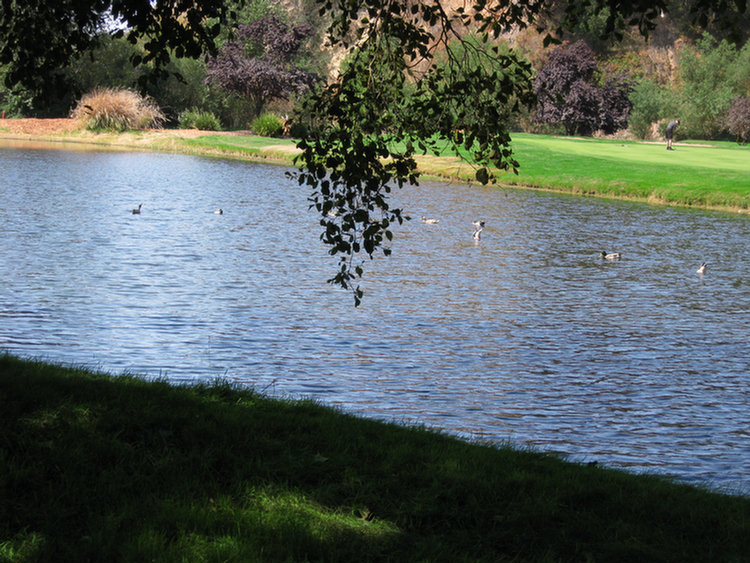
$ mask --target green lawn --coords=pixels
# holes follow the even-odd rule
[[[625,197],[696,206],[750,208],[750,148],[727,143],[713,143],[708,147],[696,143],[675,145],[676,151],[667,151],[664,144],[639,143],[589,139],[576,139],[518,134],[513,137],[513,147],[521,166],[519,177],[504,176],[502,181],[606,196]]]
[[[517,133],[513,135],[512,149],[520,165],[520,174],[503,173],[498,180],[504,184],[607,197],[626,198],[649,202],[746,211],[750,210],[750,148],[731,143],[704,143],[697,141],[677,144],[674,151],[667,151],[664,144],[582,138],[571,138]],[[232,154],[263,155],[269,146],[285,145],[292,148],[294,141],[245,136],[230,137],[215,135],[208,135],[183,142],[194,150],[200,148]],[[475,171],[468,165],[459,165],[447,148],[440,157],[431,156],[419,159],[420,170],[427,175],[472,181]],[[286,153],[287,159],[291,164],[291,153]]]
[[[208,134],[192,139],[186,139],[182,141],[187,145],[192,146],[211,147],[228,151],[239,150],[239,151],[258,152],[262,149],[270,146],[285,145],[292,147],[297,143],[293,140],[262,137],[248,135],[246,136],[237,136],[215,135]]]
[[[222,383],[191,387],[146,382],[126,375],[114,378],[0,354],[0,562],[110,563],[125,562],[251,563],[256,562],[391,562],[396,563],[613,562],[737,563],[750,561],[750,498],[719,494],[661,479],[564,461],[551,455],[466,442],[431,431],[358,418],[306,401],[275,400]]]

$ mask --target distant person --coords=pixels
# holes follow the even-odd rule
[[[674,131],[680,123],[679,119],[669,122],[665,131],[665,135],[667,142],[667,150],[674,150],[672,147]]]

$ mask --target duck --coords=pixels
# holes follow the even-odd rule
[[[622,256],[622,253],[618,252],[610,253],[603,251],[599,254],[601,258],[606,260],[615,261],[620,260]]]
[[[132,214],[141,214],[141,210],[143,203],[139,204],[138,208],[132,209]]]
[[[483,230],[485,225],[485,221],[478,220],[471,223],[475,226],[475,230],[472,236],[472,237],[475,241],[479,241],[481,238],[481,233]]]
[[[214,214],[220,215],[223,214],[223,209],[219,208],[214,211]]]
[[[707,266],[707,262],[703,262],[699,267],[697,270],[697,272],[700,276],[701,275],[705,274]]]
[[[435,224],[439,223],[439,219],[427,218],[427,217],[423,215],[420,220],[424,223],[429,224]]]

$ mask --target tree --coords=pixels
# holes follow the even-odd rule
[[[727,120],[727,126],[729,130],[736,138],[738,143],[746,143],[750,141],[750,97],[740,97],[735,99],[728,113]]]
[[[94,50],[87,56],[79,57],[66,68],[67,81],[74,91],[73,95],[78,98],[80,94],[88,92],[98,87],[107,88],[133,88],[137,86],[139,70],[129,64],[131,59],[137,55],[142,55],[141,49],[122,38],[115,38],[105,33],[98,38]]]
[[[682,50],[679,60],[679,76],[681,85],[679,105],[679,113],[681,120],[680,130],[682,135],[692,138],[714,139],[726,133],[726,116],[733,101],[737,96],[746,94],[750,76],[749,69],[745,69],[745,80],[741,78],[740,66],[742,62],[736,47],[725,41],[718,42],[710,36],[704,34],[694,47],[687,47]]]
[[[350,49],[352,62],[302,106],[302,114],[308,118],[308,135],[300,141],[298,182],[312,190],[311,205],[321,214],[322,240],[339,259],[339,267],[330,282],[352,290],[357,305],[363,294],[357,282],[364,270],[360,252],[371,259],[379,248],[387,255],[391,250],[386,243],[392,239],[391,224],[404,220],[402,210],[389,207],[388,195],[392,189],[419,182],[414,154],[436,152],[444,145],[476,162],[476,179],[483,183],[494,180],[494,171],[516,170],[518,164],[513,158],[505,120],[507,105],[527,100],[531,90],[531,70],[515,52],[504,53],[495,48],[477,48],[467,45],[478,57],[493,64],[466,65],[447,48],[451,41],[463,42],[469,31],[497,38],[500,33],[548,21],[558,31],[573,27],[587,13],[606,13],[602,32],[621,36],[624,25],[635,26],[646,36],[666,8],[664,0],[602,0],[546,2],[539,0],[502,1],[477,0],[468,8],[454,9],[439,0],[367,0],[358,3],[345,0],[319,0],[322,13],[330,14],[329,42]],[[692,8],[697,16],[726,11],[728,4],[743,14],[746,10],[745,0],[698,0]],[[608,92],[619,91],[625,94],[612,105],[613,114],[629,106],[626,89],[610,83]],[[435,66],[436,52],[449,52],[447,66]],[[591,88],[581,87],[577,93],[582,100],[592,96]],[[561,16],[552,20],[552,9]]]
[[[133,44],[141,42],[145,53],[134,55],[131,60],[136,65],[152,62],[157,76],[174,56],[195,58],[206,52],[215,52],[215,40],[221,28],[220,24],[232,15],[224,0],[56,0],[52,2],[45,0],[3,0],[0,4],[0,64],[6,65],[5,83],[9,87],[20,85],[34,93],[37,98],[54,96],[64,83],[62,72],[69,62],[96,43],[102,32],[117,36],[125,36]]]
[[[551,53],[548,60],[539,71],[535,80],[534,89],[539,101],[536,109],[535,120],[541,123],[562,124],[569,135],[590,135],[597,130],[601,130],[609,134],[626,127],[631,106],[628,96],[631,90],[630,82],[622,76],[611,77],[601,86],[596,83],[597,63],[593,52],[583,40],[556,50]]]
[[[304,40],[314,32],[310,25],[289,26],[275,15],[267,15],[251,24],[239,26],[235,39],[227,42],[215,57],[209,58],[207,67],[206,82],[218,86],[224,90],[238,94],[252,101],[255,115],[260,114],[262,108],[270,99],[288,99],[290,94],[303,92],[315,83],[319,78],[314,74],[300,68],[293,64],[293,59],[302,45]]]
[[[630,95],[630,100],[632,107],[628,125],[630,130],[639,138],[644,139],[650,135],[653,122],[657,122],[666,115],[676,115],[675,111],[669,108],[673,94],[663,86],[650,79],[645,79],[638,82],[634,87]]]
[[[307,117],[308,135],[297,144],[302,150],[298,181],[312,190],[311,203],[321,215],[322,240],[339,259],[339,267],[331,282],[352,290],[356,304],[363,294],[356,281],[363,273],[362,263],[354,261],[361,251],[372,258],[377,249],[390,254],[391,224],[404,221],[402,210],[389,207],[388,195],[393,189],[418,182],[415,153],[440,152],[446,145],[457,153],[468,154],[477,164],[476,178],[485,184],[493,176],[490,165],[499,170],[517,169],[509,148],[508,113],[531,99],[531,66],[519,56],[488,41],[467,41],[461,32],[467,32],[472,15],[461,12],[449,15],[438,2],[411,4],[369,2],[363,15],[352,5],[341,3],[342,14],[334,19],[328,35],[351,49],[350,57],[337,78],[311,96],[302,108],[302,118]],[[437,51],[444,55],[439,64],[434,64]],[[433,35],[430,25],[442,31]],[[507,16],[514,21],[521,16]]]
[[[392,189],[419,181],[414,154],[439,150],[445,144],[476,162],[476,179],[485,183],[493,179],[495,170],[516,170],[504,119],[508,106],[527,100],[532,90],[531,69],[516,53],[505,53],[494,47],[470,47],[477,56],[493,64],[462,67],[462,57],[450,53],[447,66],[435,66],[435,56],[452,41],[463,42],[469,30],[495,39],[502,32],[545,23],[556,33],[572,28],[587,14],[605,13],[602,33],[620,35],[627,24],[647,36],[666,7],[666,0],[561,0],[552,3],[539,0],[475,0],[470,7],[453,9],[445,0],[317,0],[320,12],[330,17],[329,43],[350,49],[350,64],[324,86],[316,90],[300,108],[310,133],[300,141],[298,182],[311,188],[311,204],[321,213],[322,239],[341,260],[332,282],[352,289],[356,303],[362,294],[355,281],[362,275],[362,263],[355,259],[362,251],[370,258],[392,238],[390,223],[403,220],[402,211],[389,207],[388,194]],[[108,12],[126,27],[129,40],[142,41],[146,54],[133,61],[153,60],[159,68],[168,62],[171,48],[176,56],[197,56],[202,52],[214,53],[219,26],[231,13],[223,0],[29,0],[25,1],[1,0],[0,5],[0,64],[8,65],[7,83],[44,88],[46,79],[89,44],[93,33],[102,26]],[[686,8],[695,21],[728,26],[730,39],[742,37],[736,24],[747,11],[746,0],[695,0]],[[336,220],[329,220],[328,212],[336,210]]]

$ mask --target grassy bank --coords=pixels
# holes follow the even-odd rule
[[[517,133],[513,135],[513,150],[521,166],[520,174],[505,173],[500,177],[501,183],[511,186],[565,192],[589,196],[628,199],[657,204],[679,205],[746,213],[750,213],[750,147],[729,143],[710,143],[689,142],[677,144],[675,151],[665,151],[665,144],[595,139],[567,138]],[[120,149],[154,150],[270,162],[291,165],[296,150],[292,140],[273,139],[241,134],[188,132],[176,130],[99,134],[77,130],[39,136],[24,134],[20,138],[49,140],[84,145],[92,144]],[[426,176],[457,181],[473,181],[474,168],[446,152],[443,156],[417,156],[420,169]],[[0,124],[0,139],[19,138],[18,134]]]
[[[593,139],[564,138],[538,135],[516,134],[513,139],[513,148],[521,167],[519,174],[505,173],[500,178],[501,184],[524,188],[534,188],[592,196],[634,200],[653,203],[726,210],[736,212],[750,212],[750,148],[728,143],[701,144],[687,143],[676,145],[676,151],[666,151],[663,144],[627,142]],[[206,150],[213,154],[289,158],[293,155],[291,141],[285,146],[276,140],[242,137],[205,136],[182,141],[185,147],[195,151]],[[475,177],[473,168],[451,155],[445,154],[439,157],[429,156],[417,158],[421,171],[428,176],[453,180],[470,181]]]
[[[709,146],[689,143],[677,145],[675,151],[667,151],[663,144],[639,143],[589,139],[576,139],[523,135],[517,135],[514,139],[514,147],[522,164],[520,175],[516,179],[506,175],[505,181],[558,189],[575,193],[641,200],[650,202],[733,210],[746,212],[750,210],[750,148],[728,143],[716,143]]]
[[[220,562],[351,561],[428,562],[576,561],[603,562],[738,562],[750,560],[750,498],[725,496],[655,478],[565,462],[552,456],[472,444],[429,431],[356,418],[312,403],[274,400],[220,383],[211,386],[179,387],[127,377],[111,377],[0,355],[0,561],[110,562],[153,561]]]
[[[738,212],[750,212],[750,148],[728,143],[701,144],[688,142],[677,145],[675,151],[666,151],[663,144],[628,142],[594,139],[566,138],[537,135],[517,134],[513,138],[513,149],[521,165],[519,174],[508,173],[501,175],[500,182],[505,185],[565,192],[583,195],[635,200],[644,202],[716,209]],[[213,154],[267,158],[271,155],[292,158],[294,143],[250,137],[208,136],[183,141],[185,147],[195,151],[206,150]],[[428,176],[453,180],[473,181],[474,168],[447,152],[440,157],[426,156],[417,158],[421,171]]]

